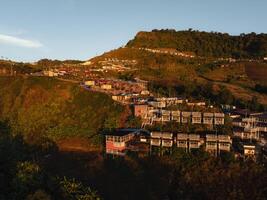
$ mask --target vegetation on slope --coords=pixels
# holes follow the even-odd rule
[[[3,60],[0,60],[0,74],[11,75],[11,71],[13,70],[13,73],[16,72],[16,74],[22,74],[34,72],[41,70],[37,67],[32,65],[33,64],[19,62],[15,62]]]
[[[73,179],[62,177],[57,177],[44,170],[41,160],[45,159],[45,156],[55,152],[56,150],[56,146],[51,140],[41,140],[38,144],[32,145],[27,144],[20,135],[15,136],[11,136],[11,131],[9,126],[5,123],[0,121],[0,195],[0,199],[23,199],[32,200],[41,199],[45,200],[58,199],[75,200],[73,199],[95,200],[100,199],[94,190]]]
[[[242,61],[234,63],[227,61],[218,60],[210,58],[186,58],[165,54],[155,54],[147,51],[134,48],[119,48],[119,49],[108,52],[91,60],[91,61],[96,62],[106,58],[129,59],[133,59],[137,60],[138,64],[134,66],[135,70],[133,71],[109,74],[121,79],[130,80],[136,77],[150,81],[150,90],[156,95],[172,96],[176,95],[180,96],[184,96],[188,98],[194,98],[208,100],[212,103],[223,104],[233,104],[241,107],[255,109],[264,109],[259,104],[267,105],[266,95],[264,93],[266,87],[262,88],[264,79],[267,79],[267,74],[262,70],[266,70],[260,62],[248,63]],[[249,64],[251,66],[249,71],[254,71],[254,75],[247,70]],[[258,68],[261,68],[263,73],[256,73]]]
[[[0,80],[1,89],[0,94],[0,118],[9,121],[14,133],[23,133],[25,138],[32,139],[42,137],[48,137],[54,139],[69,137],[85,137],[89,138],[94,142],[101,142],[100,137],[100,131],[105,128],[113,128],[119,126],[120,120],[120,115],[123,111],[123,107],[114,102],[111,98],[104,94],[90,92],[78,87],[78,86],[48,78],[41,77],[21,78],[1,77]]]
[[[139,32],[134,39],[128,42],[127,46],[130,47],[160,48],[171,48],[175,49],[179,51],[188,52],[192,52],[199,56],[211,57],[225,57],[248,58],[254,58],[263,57],[267,55],[267,34],[258,34],[254,33],[246,34],[241,34],[238,36],[232,36],[226,33],[210,32],[203,32],[191,30],[184,31],[180,31],[170,30],[154,30],[151,32]]]
[[[90,200],[100,199],[99,195],[105,199],[149,199],[153,200],[162,199],[266,199],[266,183],[267,179],[266,167],[249,160],[244,162],[234,159],[232,154],[223,154],[218,158],[211,156],[202,150],[198,150],[187,153],[174,148],[171,156],[153,156],[140,158],[134,154],[125,157],[125,159],[119,158],[111,158],[98,154],[81,154],[77,152],[72,153],[68,152],[57,152],[57,146],[52,141],[47,139],[33,145],[26,143],[20,135],[15,136],[11,136],[10,129],[7,124],[0,122],[0,199],[25,199],[29,200],[40,199],[56,199],[77,200],[81,199]]]

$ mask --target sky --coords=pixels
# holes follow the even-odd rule
[[[191,28],[195,30],[227,32],[234,35],[253,32],[260,33],[267,33],[267,0],[154,0],[0,0],[0,58],[29,62],[44,58],[65,60],[63,59],[74,59],[85,60],[113,49],[123,46],[140,31],[150,31],[153,29],[169,28],[179,30],[185,30]]]

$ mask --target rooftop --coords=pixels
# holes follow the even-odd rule
[[[140,132],[142,130],[140,129],[134,129],[128,128],[130,129],[117,129],[108,133],[105,134],[107,135],[120,136],[124,136],[130,134],[130,133],[134,133],[135,134]]]

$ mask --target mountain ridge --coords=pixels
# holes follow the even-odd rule
[[[183,51],[192,52],[199,56],[216,57],[224,57],[247,58],[262,58],[267,56],[267,34],[261,33],[262,34],[257,34],[253,32],[248,34],[241,34],[237,36],[231,35],[227,33],[214,32],[210,32],[191,30],[178,31],[170,29],[161,30],[143,31],[138,32],[134,38],[127,43],[126,47],[133,47],[156,48],[171,48],[175,49],[179,51]]]

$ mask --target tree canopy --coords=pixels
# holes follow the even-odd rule
[[[178,31],[168,29],[164,30],[154,30],[151,32],[139,32],[134,39],[128,42],[127,46],[130,47],[160,48],[170,48],[185,52],[192,52],[199,56],[218,57],[224,57],[247,58],[256,58],[263,57],[267,55],[267,34],[259,34],[253,33],[245,34],[241,34],[237,36],[233,36],[226,33],[212,32],[196,31],[191,29],[184,31]]]

